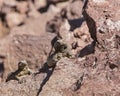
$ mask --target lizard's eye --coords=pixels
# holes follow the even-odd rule
[[[63,45],[63,48],[66,49],[67,47],[67,45]]]
[[[21,66],[23,64],[20,62],[19,61],[18,66]]]
[[[21,69],[25,68],[26,64],[20,62],[18,65],[18,68]]]
[[[66,49],[66,46],[63,46],[63,49]]]

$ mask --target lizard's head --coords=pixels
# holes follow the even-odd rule
[[[60,52],[64,51],[67,47],[67,44],[65,44],[64,40],[57,40],[57,41],[54,46],[55,50]]]
[[[26,60],[23,60],[19,62],[18,65],[18,69],[24,69],[27,65],[28,67],[28,64]]]

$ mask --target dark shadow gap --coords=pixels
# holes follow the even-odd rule
[[[92,43],[86,46],[79,52],[78,57],[83,57],[87,55],[91,54],[95,52],[95,48],[96,42],[94,40]]]
[[[39,72],[34,75],[36,75],[42,73],[47,73],[47,75],[43,81],[40,85],[40,87],[38,91],[36,96],[40,96],[39,95],[42,90],[44,86],[50,78],[53,73],[53,72],[55,68],[55,66],[51,68],[48,67],[46,62],[43,67],[39,70]]]
[[[2,62],[0,62],[0,73],[4,72],[4,63]]]
[[[5,71],[4,62],[5,56],[1,55],[0,56],[0,77],[4,78],[3,77],[4,71]]]
[[[70,31],[72,31],[77,28],[81,26],[84,21],[85,21],[83,17],[80,18],[71,20],[68,20],[68,21],[70,25],[71,26]]]
[[[40,13],[44,13],[47,12],[48,8],[49,8],[50,4],[47,4],[46,6],[38,9],[38,10]]]
[[[92,39],[97,42],[98,42],[96,34],[97,34],[96,25],[96,24],[93,18],[91,18],[87,13],[85,9],[83,12],[84,13],[82,13],[87,24],[89,31],[90,34]]]

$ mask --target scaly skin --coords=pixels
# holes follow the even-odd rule
[[[61,58],[66,57],[71,58],[72,57],[72,53],[71,55],[70,50],[68,46],[64,41],[63,39],[59,39],[61,40],[57,40],[57,41],[54,45],[55,52],[51,55],[48,57],[47,61],[47,65],[50,67],[52,67],[56,65],[56,64]]]
[[[8,76],[6,80],[6,82],[7,82],[11,80],[17,80],[19,82],[17,83],[22,83],[23,82],[23,78],[25,75],[29,75],[33,72],[29,69],[28,64],[26,61],[20,61],[18,64],[18,68],[15,72],[11,72]]]

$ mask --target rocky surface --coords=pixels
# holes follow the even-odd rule
[[[0,40],[1,38],[0,47],[0,92],[1,96],[64,96],[120,96],[120,9],[120,0],[89,0],[84,7],[83,4],[83,0],[23,0],[10,0],[11,2],[8,0],[0,0]],[[74,58],[63,58],[58,61],[55,68],[49,68],[41,69],[45,66],[46,61],[50,54],[50,52],[54,52],[53,46],[57,39],[64,39],[66,43],[70,46],[71,50],[74,55]],[[24,77],[25,81],[21,84],[14,80],[8,81],[10,82],[5,82],[6,76],[12,71],[16,70],[17,64],[21,59],[27,60],[30,68],[36,73],[29,76]]]

